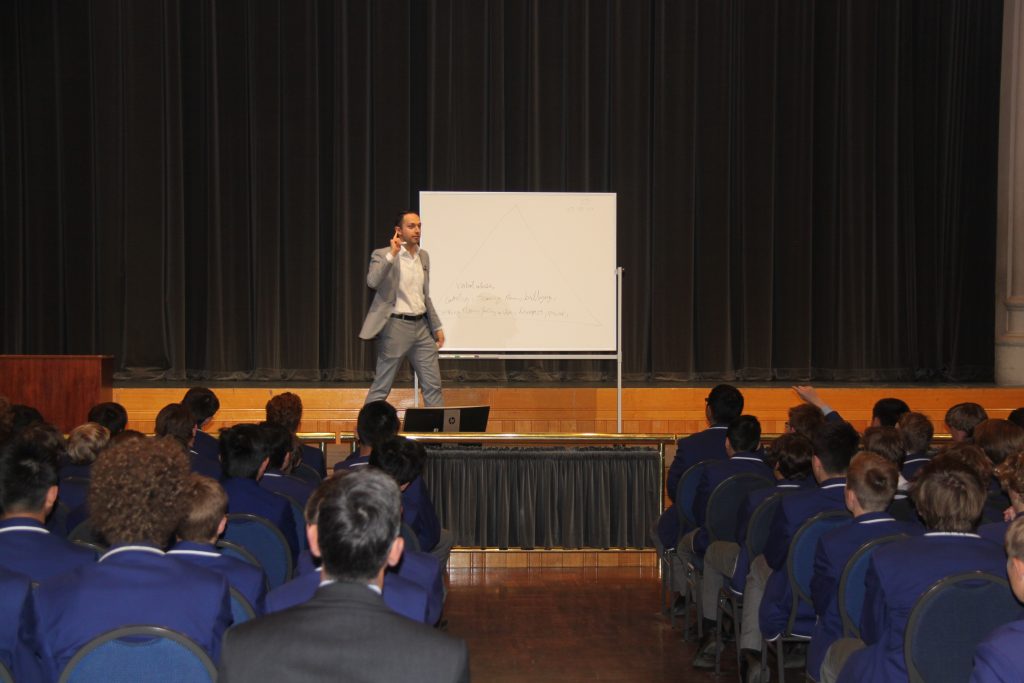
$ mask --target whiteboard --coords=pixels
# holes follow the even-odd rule
[[[423,225],[421,244],[430,254],[430,297],[441,319],[446,339],[444,351],[502,352],[507,351],[616,351],[616,195],[612,193],[522,193],[420,192],[420,214]]]

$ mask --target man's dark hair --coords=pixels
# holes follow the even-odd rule
[[[752,451],[757,448],[760,441],[761,431],[761,426],[757,418],[752,415],[741,415],[730,422],[727,431],[727,438],[734,452]]]
[[[422,444],[403,437],[397,437],[383,441],[379,446],[373,449],[369,459],[369,465],[380,469],[394,478],[400,486],[409,483],[422,473],[425,456],[425,451]]]
[[[294,436],[285,426],[274,422],[264,421],[258,425],[264,432],[264,439],[266,443],[266,453],[269,458],[269,466],[278,469],[282,469],[286,456],[292,451],[294,444]]]
[[[895,426],[900,416],[905,413],[910,411],[909,407],[903,400],[896,398],[883,398],[876,402],[873,408],[872,415],[873,419],[878,418],[880,426],[886,426],[891,427]]]
[[[842,421],[830,422],[823,424],[817,431],[813,442],[814,446],[814,453],[818,458],[826,472],[833,474],[845,473],[853,456],[857,451],[860,438],[857,432],[848,422]]]
[[[780,474],[786,479],[795,480],[805,479],[811,475],[811,460],[813,453],[813,446],[809,439],[798,433],[782,434],[772,442],[770,450],[772,458],[775,462]]]
[[[128,418],[126,410],[121,404],[114,402],[105,402],[94,405],[89,411],[87,422],[95,422],[105,427],[109,430],[110,436],[114,436],[124,430],[127,424]]]
[[[384,440],[396,436],[401,427],[397,412],[393,406],[383,399],[367,403],[360,409],[357,419],[356,433],[360,442],[372,448]]]
[[[157,436],[170,436],[187,448],[193,436],[193,430],[198,424],[193,415],[186,406],[181,403],[172,403],[163,407],[157,414],[155,424],[155,432]]]
[[[932,531],[965,533],[974,531],[981,517],[986,499],[986,490],[974,471],[965,464],[938,456],[920,470],[911,488],[911,495],[918,513],[928,529]]]
[[[705,400],[710,410],[712,419],[715,424],[727,424],[742,414],[744,400],[740,391],[731,385],[725,384],[719,384],[713,388]]]
[[[1008,415],[1007,419],[1012,422],[1024,428],[1024,407],[1020,408],[1016,408]]]
[[[405,215],[412,214],[416,214],[418,215],[417,211],[411,210],[404,210],[397,214],[394,220],[392,228],[401,226]]]
[[[8,409],[10,429],[12,434],[17,434],[26,428],[34,424],[46,422],[40,412],[34,407],[22,404],[12,404]]]
[[[282,425],[294,434],[300,425],[303,409],[301,398],[292,392],[285,392],[273,396],[265,405],[266,421]]]
[[[239,478],[256,479],[262,462],[268,458],[267,443],[265,432],[258,424],[239,424],[221,431],[219,440],[222,466],[225,476],[229,478]]]
[[[901,468],[906,458],[903,442],[900,432],[894,427],[880,426],[866,428],[862,437],[863,449],[881,456],[895,464],[897,468]]]
[[[0,506],[4,514],[40,511],[45,505],[46,494],[50,488],[58,483],[58,453],[39,442],[16,438],[7,442],[0,450]]]
[[[204,387],[193,387],[188,389],[181,403],[191,412],[194,417],[196,426],[200,426],[215,415],[220,408],[220,404],[219,400],[212,390]]]
[[[401,521],[400,493],[394,479],[372,468],[362,468],[345,476],[329,479],[321,485],[323,496],[318,508],[317,520],[318,540],[326,578],[342,581],[365,582],[373,579],[386,564],[389,550],[399,534]]]

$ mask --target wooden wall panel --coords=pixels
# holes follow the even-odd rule
[[[488,432],[548,433],[615,432],[615,390],[610,388],[460,388],[448,386],[444,391],[449,405],[488,404],[492,406]],[[937,433],[945,433],[943,419],[946,409],[957,402],[974,401],[983,405],[992,417],[1005,417],[1013,409],[1024,405],[1024,388],[972,387],[896,387],[832,388],[820,388],[819,395],[861,430],[868,424],[874,402],[885,395],[899,397],[934,421]],[[691,433],[705,428],[704,400],[710,387],[631,388],[623,390],[623,426],[626,433]],[[365,396],[365,388],[297,388],[291,390],[302,398],[305,409],[300,431],[351,432]],[[283,388],[213,388],[221,402],[221,410],[215,417],[213,428],[263,419],[265,402],[275,394],[290,390]],[[152,432],[156,413],[167,403],[179,401],[186,391],[182,388],[114,388],[114,399],[127,407],[131,428]],[[800,401],[790,387],[741,387],[745,397],[745,412],[759,416],[765,433],[783,432],[788,408]],[[412,405],[412,389],[396,389],[390,398],[400,411]]]

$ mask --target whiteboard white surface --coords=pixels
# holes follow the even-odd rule
[[[420,192],[420,214],[423,225],[421,244],[430,254],[430,296],[442,322],[446,338],[445,351],[503,352],[508,351],[616,351],[616,195],[612,193],[518,193]]]

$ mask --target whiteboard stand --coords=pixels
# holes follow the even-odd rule
[[[611,353],[578,354],[574,353],[558,354],[500,353],[467,353],[462,351],[449,353],[439,352],[439,358],[464,360],[471,359],[490,359],[513,360],[529,359],[540,360],[615,360],[617,367],[616,373],[617,385],[616,397],[617,415],[617,433],[623,432],[622,374],[623,357],[622,352],[622,320],[623,274],[624,270],[621,266],[616,268],[616,351]],[[413,371],[414,388],[413,407],[419,407],[419,388],[418,375]]]

